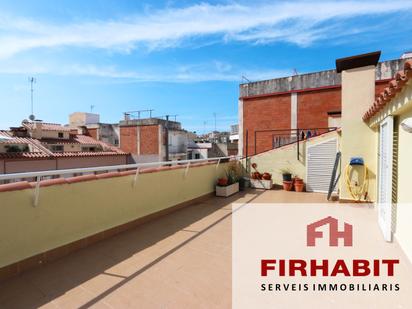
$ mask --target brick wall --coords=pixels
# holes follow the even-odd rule
[[[135,154],[137,154],[137,126],[121,126],[120,129],[120,149],[128,153]]]
[[[331,89],[318,91],[299,93],[297,97],[298,99],[298,128],[315,128],[328,127],[328,112],[337,111],[341,111],[341,92],[340,88]]]
[[[249,137],[248,144],[248,155],[253,155],[255,152],[254,132],[259,130],[274,129],[291,129],[291,93],[275,94],[267,96],[248,98],[243,98],[243,154],[246,155],[246,131],[248,130]],[[323,89],[312,91],[305,91],[297,93],[297,104],[298,108],[297,115],[297,124],[298,128],[315,128],[328,126],[328,112],[335,111],[341,111],[341,87],[335,87],[337,88]],[[272,149],[272,143],[274,132],[258,132],[256,139],[256,153],[263,152]],[[378,81],[376,84],[376,94],[380,93],[387,85],[387,82]],[[363,116],[360,110],[359,117]]]
[[[87,135],[97,140],[99,140],[97,132],[97,128],[88,128],[87,131]]]
[[[282,129],[290,129],[291,115],[290,94],[285,94],[283,95],[278,95],[269,97],[248,99],[244,101],[243,109],[244,125],[243,133],[244,135],[244,146],[246,146],[246,132],[248,129],[249,139],[248,155],[254,154],[255,149],[254,136],[254,131],[256,130],[275,129],[273,128]],[[272,148],[272,141],[271,136],[274,132],[259,132],[257,135],[256,149],[258,153]]]
[[[159,126],[157,125],[149,125],[147,126],[141,126],[140,129],[140,154],[142,155],[155,154],[159,154]]]

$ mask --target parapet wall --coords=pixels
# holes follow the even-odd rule
[[[62,179],[46,180],[42,182],[37,206],[33,207],[34,185],[27,182],[21,182],[0,186],[0,212],[0,278],[3,273],[14,274],[65,254],[74,247],[81,248],[102,238],[115,234],[124,229],[137,220],[166,211],[176,206],[184,204],[212,193],[217,179],[223,175],[226,163],[221,163],[217,168],[215,163],[206,163],[191,166],[186,175],[186,165],[141,170],[134,187],[135,171],[117,172],[98,175],[88,175]]]
[[[240,97],[246,97],[281,92],[297,91],[305,89],[339,86],[341,85],[341,74],[339,74],[334,70],[327,70],[323,71],[305,74],[301,74],[287,77],[242,84],[240,86]],[[406,59],[398,59],[394,60],[384,61],[377,65],[375,76],[376,80],[384,80],[393,78],[397,71],[401,70]]]

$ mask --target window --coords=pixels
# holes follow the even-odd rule
[[[53,145],[50,147],[51,151],[56,152],[63,152],[64,150],[64,146],[62,145]]]
[[[58,132],[58,138],[63,138],[64,136],[63,132]]]
[[[195,154],[195,159],[200,159],[200,154],[198,153]]]
[[[82,152],[95,152],[97,151],[96,147],[82,147]]]

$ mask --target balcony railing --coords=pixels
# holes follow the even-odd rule
[[[0,175],[0,181],[23,179],[30,180],[0,186],[0,202],[3,214],[0,218],[0,248],[0,275],[10,272],[16,274],[32,265],[40,265],[50,258],[63,255],[74,250],[115,234],[154,218],[210,197],[214,191],[217,178],[224,177],[229,161],[241,159],[234,156],[215,158],[144,163],[124,165],[81,168],[62,170],[54,170]],[[60,178],[49,180],[46,178]],[[35,182],[29,183],[32,178]]]
[[[265,151],[278,148],[290,144],[297,143],[297,157],[299,160],[299,145],[298,141],[300,142],[325,133],[337,130],[337,127],[323,127],[319,128],[314,128],[292,129],[274,129],[258,130],[254,131],[254,155],[258,154]],[[263,150],[258,148],[258,143],[262,142],[262,138],[265,145],[268,145]],[[269,143],[268,138],[271,138]]]

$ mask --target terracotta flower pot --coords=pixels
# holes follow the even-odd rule
[[[296,177],[293,179],[294,185],[297,184],[303,184],[304,182],[302,181],[304,180],[298,177]]]
[[[293,186],[293,182],[291,181],[283,181],[283,189],[286,191],[291,191]]]
[[[304,183],[303,182],[301,183],[296,183],[295,181],[294,188],[295,186],[295,191],[298,192],[303,192],[304,187]]]
[[[266,172],[262,175],[262,178],[265,180],[270,180],[271,178],[271,174],[270,174]]]

